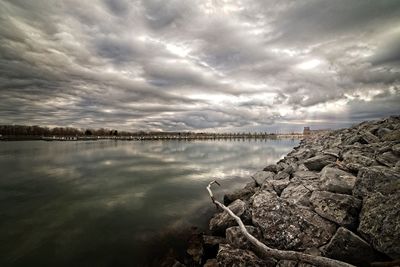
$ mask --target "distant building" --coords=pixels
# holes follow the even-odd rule
[[[311,133],[310,127],[304,127],[303,134],[304,135],[310,135]]]

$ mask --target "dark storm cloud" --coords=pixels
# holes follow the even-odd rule
[[[27,1],[0,1],[0,91],[0,123],[35,124],[86,127],[113,127],[123,130],[208,130],[213,129],[258,130],[279,128],[292,123],[300,126],[317,120],[327,126],[332,119],[346,124],[365,119],[371,119],[399,113],[400,59],[400,3],[394,0],[372,1],[351,0],[325,1],[320,0],[294,1],[221,1],[148,0],[144,1],[113,0],[93,1]]]

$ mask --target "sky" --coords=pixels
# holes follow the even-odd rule
[[[400,114],[400,0],[307,0],[297,1],[267,0],[241,1],[219,0],[93,0],[89,1],[75,0],[56,1],[40,0],[0,0],[0,124],[13,124],[94,128],[107,127],[121,130],[188,131],[283,131],[299,130],[306,126],[314,128],[340,128],[362,121]]]

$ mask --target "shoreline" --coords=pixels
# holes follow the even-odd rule
[[[225,195],[223,201],[244,223],[248,231],[267,246],[278,249],[298,251],[316,256],[322,256],[359,266],[369,266],[374,262],[390,262],[400,259],[400,212],[400,135],[400,116],[393,116],[379,121],[364,122],[352,127],[311,136],[305,139],[282,159],[275,164],[269,165],[254,174],[244,188]],[[225,211],[214,214],[209,223],[209,231],[202,236],[202,242],[194,246],[189,244],[187,251],[197,266],[276,266],[314,266],[307,263],[276,259],[263,257],[244,236],[233,219]]]

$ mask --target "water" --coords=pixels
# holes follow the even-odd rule
[[[222,199],[223,193],[242,186],[250,181],[248,176],[267,164],[275,162],[299,142],[288,140],[245,140],[241,141],[132,141],[43,142],[39,141],[11,142],[0,142],[0,266],[142,266],[155,265],[159,257],[171,248],[183,247],[186,230],[193,226],[206,230],[207,221],[215,210],[204,187],[215,177],[222,183],[222,188],[215,188],[216,197]]]

